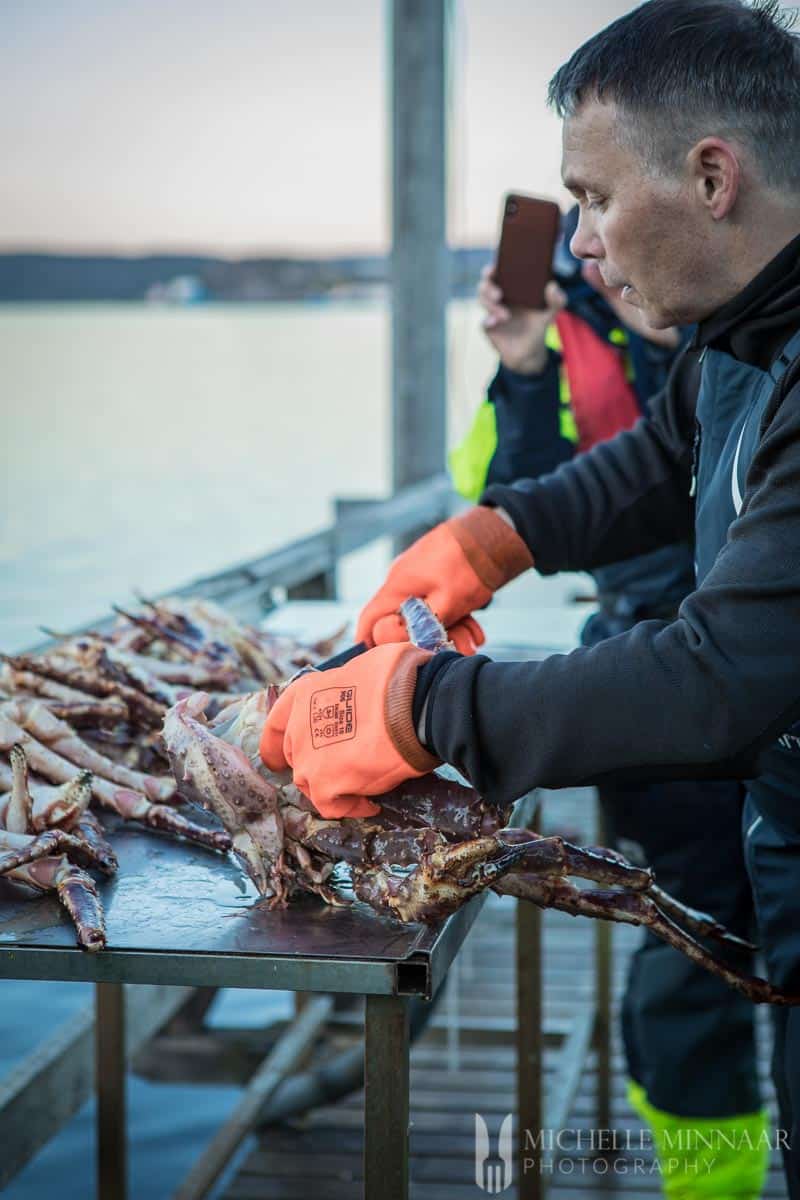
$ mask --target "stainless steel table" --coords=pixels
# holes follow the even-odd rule
[[[252,988],[363,995],[366,999],[365,1056],[365,1197],[405,1200],[408,1194],[409,1058],[408,1005],[411,997],[433,998],[481,907],[481,896],[435,927],[404,926],[358,903],[348,908],[329,908],[311,896],[282,911],[269,912],[232,858],[120,824],[109,824],[120,861],[118,877],[99,886],[106,912],[109,949],[92,955],[75,947],[73,930],[54,897],[32,898],[0,879],[0,978],[94,982],[96,989],[96,1069],[98,1100],[98,1195],[104,1200],[124,1200],[126,1190],[125,1076],[123,983]],[[528,821],[535,804],[529,799],[517,805],[516,821]],[[539,1050],[532,1045],[521,1047],[523,1062],[539,1063]],[[538,1030],[526,1024],[526,1038],[538,1038]]]

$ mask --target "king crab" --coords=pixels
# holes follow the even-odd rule
[[[358,899],[403,922],[437,922],[486,889],[570,913],[644,926],[756,1002],[800,1004],[800,996],[781,991],[762,979],[743,974],[709,951],[697,938],[710,938],[732,949],[753,951],[754,945],[734,935],[708,915],[685,906],[656,886],[651,870],[634,866],[614,851],[576,846],[560,837],[545,837],[506,825],[510,810],[495,806],[471,788],[433,774],[409,782],[376,799],[382,809],[376,817],[324,820],[290,781],[265,769],[258,754],[259,735],[279,689],[272,687],[238,698],[208,721],[209,695],[201,692],[179,700],[167,713],[163,736],[181,795],[215,812],[232,839],[234,851],[269,907],[285,907],[299,891],[314,892],[330,905],[350,903],[333,872],[343,863],[348,869],[351,888]],[[436,651],[447,646],[446,633],[421,601],[408,600],[401,610],[414,643]],[[583,878],[600,887],[580,889],[569,878]]]

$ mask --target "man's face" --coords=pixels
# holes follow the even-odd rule
[[[689,179],[657,178],[647,172],[640,156],[613,136],[620,119],[614,104],[587,100],[575,114],[564,121],[562,168],[563,182],[580,203],[580,221],[570,247],[577,257],[595,263],[603,279],[622,299],[640,310],[648,325],[655,329],[697,321],[713,312],[720,302],[713,289],[713,249],[706,215],[697,201]]]

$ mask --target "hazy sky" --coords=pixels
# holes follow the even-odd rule
[[[233,253],[287,249],[301,251],[385,248],[388,239],[386,14],[383,0],[124,0],[0,0],[0,154],[0,247],[146,250],[155,248],[204,249]],[[547,78],[580,42],[631,6],[626,0],[569,0],[556,8],[543,0],[453,0],[452,38],[450,238],[460,244],[494,239],[501,193],[510,188],[559,194],[560,123],[544,109]]]

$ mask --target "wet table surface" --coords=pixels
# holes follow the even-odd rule
[[[0,977],[72,979],[201,984],[363,992],[430,994],[478,912],[474,902],[450,919],[431,926],[403,924],[358,902],[346,907],[330,907],[314,896],[300,897],[286,909],[270,911],[233,858],[105,818],[120,863],[118,875],[97,885],[105,909],[108,949],[95,955],[77,949],[72,925],[55,896],[33,897],[27,888],[0,879]]]
[[[270,911],[232,856],[220,854],[104,816],[104,821],[120,861],[119,874],[98,884],[105,911],[108,949],[92,955],[77,948],[72,924],[54,896],[33,897],[28,889],[0,878],[0,977],[251,987],[384,994],[433,995],[480,909],[480,896],[449,918],[431,926],[405,925],[358,902],[346,907],[329,907],[314,896],[300,897],[284,910]],[[495,644],[495,657],[542,657],[541,649],[514,640],[514,646]],[[291,625],[306,606],[292,605],[284,618]],[[515,821],[525,821],[533,803],[523,813],[518,805]],[[326,619],[334,606],[324,606]]]

